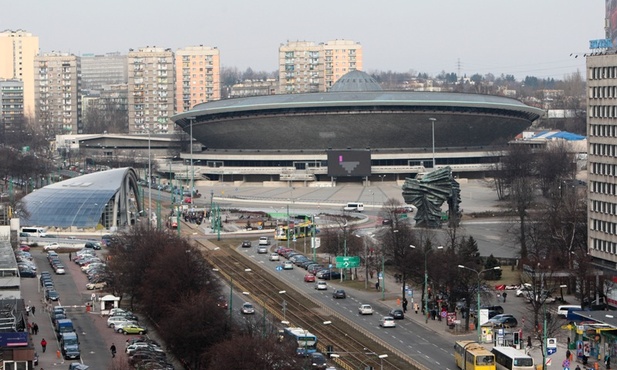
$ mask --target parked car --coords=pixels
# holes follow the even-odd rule
[[[517,320],[513,315],[509,314],[499,314],[488,320],[490,321],[487,322],[493,325],[493,326],[502,327],[506,327],[513,328],[517,326],[518,324]]]
[[[340,279],[341,276],[339,272],[327,269],[323,269],[316,273],[317,278],[327,280],[333,280]]]
[[[89,290],[102,289],[106,287],[107,285],[107,284],[104,280],[103,282],[91,283],[86,284],[86,288]]]
[[[140,326],[139,325],[131,324],[132,325],[127,325],[123,327],[122,326],[121,332],[126,335],[131,334],[137,334],[142,335],[146,333],[147,333],[147,329]]]
[[[372,306],[369,304],[361,304],[358,310],[359,314],[362,315],[372,315],[374,312]]]
[[[45,292],[45,299],[49,301],[58,301],[60,296],[58,292],[56,290],[52,289],[47,289]]]
[[[96,250],[100,250],[101,248],[101,244],[97,242],[86,242],[84,246],[84,248],[88,248]]]
[[[516,294],[517,297],[523,296],[526,297],[532,292],[533,288],[533,286],[532,285],[528,283],[524,283],[522,286],[517,289]]]
[[[44,246],[44,250],[47,251],[52,250],[56,250],[60,248],[60,246],[57,242],[53,242],[53,243],[48,244]]]
[[[307,271],[310,273],[315,274],[326,267],[322,266],[324,265],[319,264],[316,264],[308,266]]]
[[[241,309],[241,313],[244,314],[255,314],[255,310],[252,304],[248,302],[246,302],[242,305]]]
[[[345,299],[346,297],[346,292],[342,289],[337,289],[333,291],[333,298],[336,299]]]
[[[396,324],[393,317],[389,316],[383,316],[380,321],[379,326],[385,328],[392,328],[396,327]]]

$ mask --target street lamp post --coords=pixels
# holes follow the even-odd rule
[[[425,319],[425,323],[428,323],[428,279],[427,258],[428,252],[432,250],[433,249],[426,249],[424,253],[424,289],[425,309],[425,313],[424,311]],[[443,249],[443,246],[437,246],[437,249]],[[412,245],[409,246],[414,249],[416,248],[416,247]]]
[[[343,225],[344,239],[344,257],[347,257],[347,232],[346,234],[347,228],[347,220],[345,220],[345,224]],[[340,281],[341,283],[343,282],[343,278],[344,272],[345,270],[341,267]]]
[[[380,360],[380,366],[381,370],[383,370],[383,359],[388,357],[388,355],[386,354],[381,354],[383,355],[379,355],[378,357]]]
[[[151,130],[149,126],[148,129],[148,209],[147,218],[148,226],[148,230],[150,230],[151,226],[151,219],[152,215],[151,204],[152,204],[151,199],[151,148]]]
[[[193,201],[194,176],[193,157],[193,133],[192,131],[193,127],[193,123],[195,119],[195,117],[187,117],[190,123],[190,136],[189,140],[190,150],[191,172],[190,194],[191,208],[194,208]]]
[[[429,118],[430,122],[431,120],[432,132],[432,164],[434,170],[436,168],[435,161],[435,130],[434,126],[436,119],[434,118]]]
[[[459,268],[464,269],[475,272],[477,275],[477,311],[476,315],[477,319],[477,327],[478,343],[482,343],[481,335],[480,318],[480,309],[481,305],[480,300],[480,275],[485,272],[492,270],[498,270],[502,269],[498,266],[488,269],[480,270],[480,271],[467,267],[463,265],[458,265]]]

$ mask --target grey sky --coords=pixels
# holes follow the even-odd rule
[[[588,40],[604,38],[604,0],[314,0],[310,1],[278,0],[224,0],[220,1],[196,0],[6,0],[0,6],[0,29],[23,29],[39,36],[41,52],[59,51],[77,54],[120,51],[127,54],[128,49],[154,45],[171,49],[200,44],[220,48],[222,66],[271,71],[277,70],[278,46],[288,40],[303,40],[321,42],[337,39],[350,39],[363,44],[364,71],[378,70],[404,72],[411,70],[436,75],[442,71],[457,72],[459,59],[461,74],[513,74],[519,79],[529,75],[559,79],[577,70],[584,72],[583,53],[588,52]],[[570,57],[571,52],[581,54],[578,58]]]

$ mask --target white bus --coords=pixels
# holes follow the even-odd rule
[[[364,209],[364,205],[363,203],[355,202],[350,202],[342,209],[345,211],[353,211],[362,212]]]
[[[495,346],[491,351],[495,356],[496,370],[535,370],[533,358],[517,349],[510,347]]]
[[[22,233],[26,233],[33,237],[45,237],[46,235],[46,228],[40,227],[22,227],[21,230]]]

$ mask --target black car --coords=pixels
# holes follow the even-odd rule
[[[36,273],[34,270],[25,268],[20,268],[19,271],[20,277],[36,278]]]
[[[58,301],[60,296],[58,292],[56,290],[48,289],[45,292],[45,299],[49,301]]]
[[[333,298],[336,299],[345,299],[346,297],[346,292],[342,289],[337,289],[333,291]]]
[[[341,276],[339,272],[331,270],[320,270],[316,275],[317,279],[329,280],[333,280],[340,279]]]
[[[393,317],[395,320],[404,319],[404,313],[402,309],[394,309],[390,311],[388,315]]]
[[[96,250],[100,250],[101,248],[101,247],[100,243],[94,242],[86,242],[84,246],[84,248],[87,248]]]
[[[325,356],[321,353],[317,352],[311,353],[310,358],[313,370],[314,369],[326,369],[327,367],[327,360]]]
[[[245,240],[243,241],[241,246],[244,248],[250,248],[251,246],[251,241],[247,240]]]

